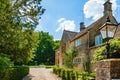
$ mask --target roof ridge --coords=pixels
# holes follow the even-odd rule
[[[77,32],[67,30],[63,30],[65,31],[75,33],[79,33]]]

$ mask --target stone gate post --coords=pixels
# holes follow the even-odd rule
[[[120,59],[104,59],[106,60],[102,60],[97,63],[96,76],[96,80],[120,80]]]

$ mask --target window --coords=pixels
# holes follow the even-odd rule
[[[81,62],[81,58],[77,58],[74,60],[74,64],[80,64]]]
[[[99,35],[95,37],[95,45],[97,46],[101,44],[102,44],[102,42],[103,40],[101,35]]]
[[[75,42],[75,47],[77,47],[81,45],[81,39],[77,39]]]

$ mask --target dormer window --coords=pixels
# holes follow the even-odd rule
[[[97,46],[101,44],[102,44],[103,40],[101,35],[99,35],[95,37],[95,46]]]
[[[81,45],[81,39],[77,39],[76,41],[75,39],[75,47],[77,47]]]

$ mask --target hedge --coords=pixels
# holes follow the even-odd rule
[[[4,69],[0,69],[0,80],[22,80],[29,72],[29,67],[23,66],[19,66],[21,67],[9,67],[3,70]]]
[[[22,66],[18,67],[14,67],[12,72],[11,79],[9,80],[22,80],[28,73],[29,75],[29,67],[27,66]]]
[[[63,79],[64,80],[88,80],[95,79],[95,74],[94,73],[82,72],[70,69],[60,68],[56,66],[54,67],[53,68],[53,72]]]
[[[10,79],[12,72],[12,68],[4,68],[4,69],[0,67],[0,80],[10,80]]]

